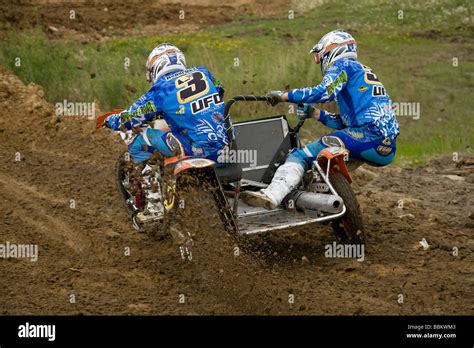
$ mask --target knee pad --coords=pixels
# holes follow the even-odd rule
[[[175,136],[170,132],[169,131],[166,135],[165,140],[166,144],[170,150],[175,156],[184,155],[184,150],[182,145],[178,138]]]
[[[325,135],[327,136],[323,136],[321,139],[322,144],[328,147],[334,146],[346,148],[344,143],[339,137],[331,135]]]

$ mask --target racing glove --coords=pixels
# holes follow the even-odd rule
[[[108,112],[100,116],[96,119],[96,127],[99,128],[110,128],[110,126],[107,121],[110,116],[114,114],[117,114],[123,111],[124,110],[118,109],[117,109],[112,112]]]
[[[286,92],[282,91],[271,91],[266,94],[267,99],[268,98],[269,98],[268,103],[272,106],[274,106],[281,102],[283,102],[282,95]]]
[[[311,104],[305,103],[303,104],[298,104],[298,106],[296,108],[296,113],[298,120],[303,121],[308,118],[311,118],[315,109]]]

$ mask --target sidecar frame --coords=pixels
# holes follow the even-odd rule
[[[291,149],[302,147],[299,135],[299,129],[302,124],[291,127],[285,115],[279,115],[239,122],[232,125],[229,113],[230,107],[237,101],[267,101],[266,97],[246,96],[238,96],[233,98],[226,103],[225,116],[228,137],[232,140],[231,149],[248,149],[259,143],[259,150],[268,146],[273,153],[270,162],[266,156],[266,163],[257,163],[256,170],[262,171],[256,177],[251,175],[252,169],[241,163],[232,163],[227,167],[220,168],[217,163],[216,172],[226,195],[226,199],[236,223],[236,233],[248,235],[284,229],[337,219],[343,216],[347,210],[344,204],[340,212],[329,214],[314,210],[297,211],[296,209],[286,209],[281,206],[269,211],[264,208],[247,206],[240,198],[240,192],[246,190],[257,190],[266,187],[270,182],[278,166],[283,163]],[[338,160],[344,154],[338,153],[330,157],[331,151],[324,155],[324,169],[320,167],[317,160],[313,165],[313,170],[318,171],[324,181],[328,185],[331,194],[338,195],[329,181],[329,170],[332,161]],[[253,136],[255,125],[260,125],[260,132],[269,132],[270,135],[261,133],[260,142],[255,140]],[[272,137],[272,144],[263,141]],[[220,175],[224,170],[227,175]],[[230,176],[234,180],[227,180]]]

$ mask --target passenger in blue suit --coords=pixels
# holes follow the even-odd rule
[[[303,175],[322,149],[332,146],[341,146],[349,149],[349,159],[353,159],[377,166],[385,166],[393,161],[396,149],[396,139],[400,132],[398,123],[394,114],[391,100],[381,82],[370,68],[361,64],[357,59],[357,48],[355,39],[349,34],[341,30],[335,30],[325,35],[311,50],[316,63],[321,65],[323,81],[315,87],[296,89],[287,92],[273,91],[268,94],[272,99],[272,104],[285,101],[300,104],[297,108],[298,119],[314,118],[329,127],[337,130],[300,149],[296,149],[290,153],[284,164],[278,168],[271,183],[268,187],[257,192],[245,191],[241,197],[250,205],[261,206],[272,209],[279,205],[287,194],[297,187]],[[338,114],[316,109],[313,104],[329,102],[336,99],[339,109]]]

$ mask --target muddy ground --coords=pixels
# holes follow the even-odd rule
[[[43,30],[50,39],[70,39],[86,43],[91,41],[104,40],[115,37],[138,35],[163,35],[173,33],[189,33],[212,25],[221,24],[234,20],[243,15],[250,15],[273,17],[285,12],[287,4],[282,0],[277,0],[269,3],[263,0],[236,0],[219,4],[211,0],[194,0],[183,2],[168,0],[157,0],[147,1],[145,7],[143,1],[131,0],[126,1],[104,0],[67,2],[56,0],[26,0],[17,2],[13,7],[10,0],[0,0],[0,36],[14,30],[28,30],[34,28]]]
[[[2,69],[0,77],[0,243],[35,244],[39,246],[38,262],[25,259],[0,259],[0,314],[328,314],[474,314],[473,282],[474,180],[474,156],[461,153],[456,162],[450,157],[441,157],[415,169],[383,168],[362,168],[354,174],[354,185],[365,219],[367,240],[365,260],[325,258],[325,246],[335,241],[329,226],[317,225],[247,239],[209,238],[220,231],[218,225],[213,226],[212,212],[203,209],[192,221],[202,233],[196,238],[202,247],[192,263],[182,261],[177,245],[171,240],[134,232],[115,186],[114,162],[125,148],[120,139],[107,130],[95,130],[94,121],[79,117],[55,117],[53,107],[44,100],[41,88],[32,84],[26,87],[12,74]],[[191,32],[207,26],[234,20],[243,12],[265,17],[276,16],[286,3],[240,0],[221,7],[208,0],[194,0],[183,8],[177,1],[152,0],[146,9],[137,1],[122,2],[112,1],[75,2],[73,7],[66,2],[53,0],[20,1],[13,7],[9,1],[0,0],[0,35],[16,30],[39,28],[46,31],[49,39],[71,39],[87,42],[129,35],[155,35],[179,32]],[[430,247],[425,250],[419,242],[425,238]],[[185,9],[185,20],[178,19],[181,9]],[[75,10],[75,19],[70,18],[71,10]]]
[[[0,78],[0,243],[35,244],[39,246],[38,262],[21,259],[0,259],[0,314],[334,314],[474,314],[473,282],[474,178],[474,156],[461,153],[457,161],[443,156],[415,169],[383,168],[365,168],[356,173],[354,186],[364,215],[368,238],[365,260],[325,258],[325,245],[335,241],[329,226],[318,225],[286,231],[242,241],[228,240],[221,245],[208,245],[200,259],[190,263],[183,262],[177,247],[170,237],[163,240],[133,231],[115,186],[114,173],[115,160],[124,148],[119,138],[106,130],[95,130],[94,121],[78,117],[55,118],[53,107],[43,100],[42,88],[34,85],[25,86],[11,73],[1,69]],[[204,234],[217,231],[204,210],[196,219]],[[425,250],[419,243],[424,238],[430,247]],[[239,256],[234,255],[234,246],[241,248]],[[76,303],[70,303],[72,293]]]

